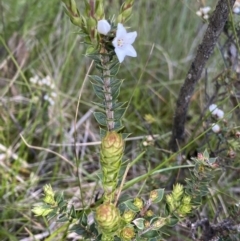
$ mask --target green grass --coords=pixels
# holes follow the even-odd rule
[[[64,191],[67,197],[76,202],[77,207],[82,205],[76,173],[76,156],[80,161],[79,168],[82,190],[87,202],[93,201],[94,197],[101,189],[97,172],[99,168],[99,145],[76,147],[72,143],[100,142],[99,130],[91,112],[74,132],[74,121],[77,110],[77,121],[81,121],[83,117],[93,106],[92,101],[98,101],[88,80],[82,85],[88,69],[91,74],[96,73],[94,68],[89,70],[91,61],[84,56],[85,47],[78,33],[78,29],[72,25],[64,12],[60,0],[0,1],[1,14],[0,29],[1,34],[0,51],[0,63],[1,67],[0,78],[0,184],[0,240],[35,240],[26,238],[46,232],[49,226],[43,219],[34,217],[30,207],[41,198],[42,185],[50,182],[55,190]],[[199,7],[197,1],[183,0],[153,1],[138,0],[135,5],[133,15],[128,23],[131,29],[138,32],[137,42],[133,44],[139,54],[137,58],[127,58],[121,67],[118,77],[125,79],[119,99],[123,102],[132,98],[124,118],[125,131],[132,133],[131,137],[148,135],[150,131],[161,136],[171,131],[173,114],[178,93],[206,27],[195,13]],[[188,138],[192,140],[204,132],[203,122],[200,116],[207,104],[204,78],[198,85],[189,110],[189,119],[186,126]],[[214,212],[217,207],[226,205],[228,199],[232,203],[240,192],[236,188],[239,183],[235,171],[213,184],[212,188],[221,190],[212,194],[213,198],[209,207],[210,216],[214,216]],[[150,167],[155,167],[168,158],[168,143],[170,135],[158,140],[158,146],[148,148],[147,154],[129,173],[128,179],[147,172]],[[43,98],[47,90],[45,88],[33,85],[28,79],[36,74],[44,78],[47,74],[54,80],[57,96],[55,105],[49,108]],[[213,93],[215,83],[211,80],[220,73],[224,66],[220,51],[216,49],[214,55],[208,62],[208,94]],[[156,186],[165,187],[170,172],[152,177],[145,183],[138,183],[130,194],[136,194],[135,190],[143,185],[143,191],[147,191]],[[142,140],[127,142],[126,157],[132,159],[142,150]],[[186,155],[193,154],[195,150],[203,151],[204,147],[209,147],[203,136],[188,147]],[[119,3],[115,0],[108,9],[109,14],[117,14]],[[231,111],[227,94],[221,105],[226,108],[226,112]],[[154,119],[152,124],[147,123],[144,118],[149,113]],[[228,160],[227,165],[236,169],[240,161],[233,163]],[[165,164],[165,168],[175,165],[175,159]],[[14,51],[19,43],[23,43],[19,53]],[[83,88],[78,111],[77,104],[81,88]],[[207,1],[213,9],[217,1]],[[45,240],[61,240],[53,237]],[[25,144],[20,134],[31,147]],[[52,230],[57,230],[57,225]]]

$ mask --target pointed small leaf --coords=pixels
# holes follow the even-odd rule
[[[102,78],[96,75],[89,75],[90,78],[95,81],[101,85],[104,83]]]
[[[103,126],[107,126],[107,124],[106,115],[104,113],[100,112],[94,112],[94,116],[98,123]]]
[[[91,83],[93,87],[94,92],[97,96],[99,99],[104,100],[105,96],[103,90],[103,88],[102,87],[98,85],[93,83],[92,81]]]
[[[71,206],[70,212],[69,213],[70,217],[75,218],[77,217],[76,212],[74,206]]]
[[[132,134],[130,133],[122,133],[122,137],[124,140],[130,136]]]
[[[121,125],[123,124],[122,123],[121,120],[117,120],[119,121],[114,122],[114,129],[115,131],[119,131],[125,127]]]
[[[112,110],[122,107],[128,103],[129,102],[114,102],[113,105]]]
[[[101,103],[94,102],[92,101],[91,103],[96,106],[97,106],[104,111],[106,107],[107,106]]]
[[[111,92],[113,97],[114,95],[114,99],[118,97],[118,95],[120,92],[120,88],[123,82],[123,80],[119,80],[116,84],[112,84],[111,82]]]
[[[110,68],[110,75],[114,76],[117,75],[118,72],[120,67],[120,63],[117,61],[111,65]]]
[[[116,109],[114,112],[114,120],[120,120],[124,114],[126,110],[126,108],[118,108],[120,109]]]
[[[100,129],[100,136],[102,140],[106,135],[107,133],[107,131],[101,128]]]
[[[83,212],[81,219],[80,223],[81,221],[81,225],[86,226],[87,226],[87,216],[85,212]]]

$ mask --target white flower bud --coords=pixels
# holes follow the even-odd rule
[[[111,29],[111,25],[107,22],[109,21],[103,19],[103,20],[98,21],[97,28],[97,30],[100,34],[107,35]]]
[[[213,114],[211,115],[216,115],[217,111],[218,111],[218,109],[216,104],[211,104],[209,107],[209,111]]]
[[[216,133],[218,133],[222,130],[221,129],[219,125],[214,123],[213,125],[212,123],[212,131]]]
[[[218,119],[223,119],[224,115],[224,113],[221,109],[217,109],[216,115]]]

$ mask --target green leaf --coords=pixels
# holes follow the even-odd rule
[[[83,226],[87,226],[87,216],[85,212],[84,213],[83,211],[82,216],[80,220],[81,225]]]
[[[115,62],[111,65],[110,66],[110,75],[114,76],[117,75],[118,72],[120,67],[120,63],[117,61]]]
[[[59,203],[63,201],[64,199],[64,197],[63,193],[56,193],[55,195],[55,199],[57,203]]]
[[[176,225],[178,223],[179,219],[177,217],[173,216],[172,215],[169,219],[168,217],[168,221],[167,225],[172,227]]]
[[[100,128],[100,136],[102,140],[105,136],[106,136],[107,132],[105,129]]]
[[[118,96],[120,92],[120,88],[123,82],[123,80],[117,80],[117,83],[113,84],[112,82],[116,82],[111,79],[111,92],[114,100],[115,99],[118,97]]]
[[[124,114],[126,110],[126,108],[118,108],[120,109],[116,109],[114,112],[114,120],[120,120]]]
[[[132,134],[130,133],[122,133],[122,137],[124,140],[130,136]]]
[[[75,209],[73,205],[72,205],[69,213],[70,217],[75,218],[77,217]]]
[[[57,222],[65,222],[69,221],[65,214],[63,214],[58,217]]]
[[[150,230],[148,231],[142,235],[141,236],[141,237],[146,238],[154,238],[159,236],[159,233],[155,230]]]
[[[138,218],[132,221],[138,229],[143,230],[145,226],[144,225],[145,219],[143,218]]]
[[[100,62],[100,56],[97,54],[90,53],[92,54],[89,53],[87,54],[86,55],[86,56],[92,59],[97,62]]]
[[[101,85],[103,85],[103,83],[104,83],[102,78],[96,75],[89,75],[90,78],[95,81]]]
[[[121,120],[117,120],[119,121],[114,122],[114,129],[115,131],[119,131],[125,127],[121,125],[123,124],[122,123]]]
[[[102,109],[103,109],[103,112],[105,110],[106,106],[105,104],[94,102],[92,101],[91,103],[96,106],[97,106]]]
[[[107,121],[106,114],[105,114],[101,112],[95,112],[93,113],[96,120],[99,124],[103,126],[107,126]]]
[[[129,102],[113,102],[113,105],[112,110],[119,108],[127,104]]]
[[[100,86],[92,82],[91,83],[93,87],[94,92],[97,96],[99,99],[104,100],[105,98],[104,91],[103,93],[103,88]]]
[[[48,214],[47,215],[47,219],[50,220],[55,217],[57,216],[57,208],[56,208]]]

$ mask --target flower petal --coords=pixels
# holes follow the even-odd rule
[[[133,32],[127,33],[124,39],[127,45],[128,44],[132,44],[135,40],[137,36],[137,32],[135,31]]]
[[[133,57],[136,57],[137,55],[137,54],[133,46],[131,45],[127,45],[123,47],[125,48],[121,51],[124,51],[125,53],[125,55]]]
[[[119,23],[118,24],[116,35],[117,38],[121,37],[126,35],[127,33],[126,29],[123,27],[123,24]]]
[[[123,52],[123,50],[119,48],[115,48],[115,52],[117,56],[120,63],[122,63],[126,55],[124,50]]]
[[[97,30],[100,34],[107,35],[110,30],[111,30],[111,25],[107,22],[109,21],[102,19],[104,20],[99,20],[97,26]]]

